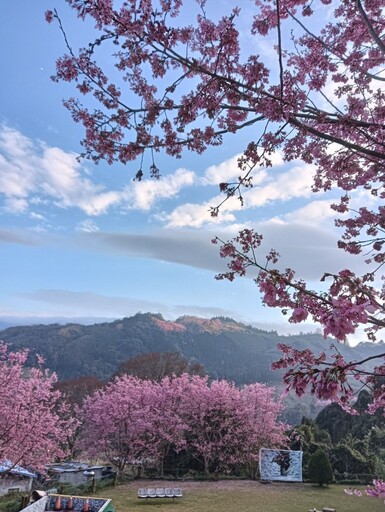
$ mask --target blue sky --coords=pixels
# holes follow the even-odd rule
[[[360,264],[336,249],[337,235],[329,205],[333,196],[313,195],[310,190],[313,168],[300,162],[283,163],[279,154],[275,155],[273,168],[267,171],[261,170],[255,179],[255,186],[245,194],[245,206],[241,209],[237,202],[228,202],[217,219],[210,218],[208,208],[218,203],[218,183],[237,175],[237,157],[248,142],[258,135],[255,129],[225,138],[223,145],[200,156],[186,152],[179,161],[161,155],[156,162],[163,176],[159,182],[146,177],[141,183],[131,181],[139,166],[135,162],[125,166],[78,162],[75,157],[80,150],[81,127],[73,123],[61,100],[74,93],[71,85],[53,83],[49,77],[54,73],[55,59],[66,51],[58,26],[46,24],[44,10],[58,8],[72,45],[76,47],[86,42],[90,28],[79,22],[63,0],[14,0],[2,6],[0,55],[4,76],[0,84],[0,260],[1,266],[0,319],[17,323],[46,322],[69,319],[93,321],[131,316],[137,312],[161,312],[168,320],[184,315],[212,316],[225,315],[263,328],[289,332],[315,330],[313,325],[290,326],[279,312],[262,307],[256,287],[250,278],[231,283],[214,280],[215,274],[224,270],[224,264],[211,240],[215,234],[228,239],[244,226],[253,227],[264,233],[266,250],[273,246],[283,255],[282,263],[293,268],[317,286],[324,271],[332,272],[349,266],[358,269]],[[268,58],[271,48],[263,41],[249,41],[245,33],[245,41],[256,52]]]

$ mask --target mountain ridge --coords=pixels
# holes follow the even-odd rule
[[[150,352],[180,352],[186,359],[201,362],[212,378],[226,378],[240,385],[256,381],[274,384],[280,381],[281,372],[272,372],[269,365],[281,356],[276,346],[279,342],[291,345],[300,350],[309,348],[317,352],[327,349],[330,344],[320,334],[314,333],[284,336],[274,331],[267,331],[239,322],[227,317],[214,317],[210,319],[191,316],[183,316],[173,321],[165,320],[161,314],[147,313],[137,313],[136,315],[117,320],[86,325],[76,323],[21,326],[14,326],[0,331],[0,338],[14,349],[29,348],[32,353],[38,353],[45,358],[47,367],[56,372],[60,379],[68,379],[86,375],[94,375],[102,379],[108,379],[116,370],[118,365],[125,360],[138,354]],[[339,344],[338,348],[347,360],[370,357],[385,350],[385,343],[374,344],[365,342],[353,347]]]

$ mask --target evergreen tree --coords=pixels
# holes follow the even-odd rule
[[[310,481],[314,483],[317,483],[321,486],[326,483],[327,485],[333,481],[333,474],[331,466],[325,451],[320,448],[311,456],[309,464],[308,473]]]

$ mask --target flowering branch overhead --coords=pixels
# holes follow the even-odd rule
[[[161,151],[180,159],[184,149],[200,154],[211,146],[220,146],[226,137],[243,129],[250,137],[239,163],[239,177],[232,183],[218,183],[224,199],[210,210],[214,217],[228,197],[236,197],[243,203],[243,189],[253,185],[253,175],[259,167],[271,167],[273,154],[279,151],[285,162],[300,160],[315,169],[312,191],[341,190],[340,198],[333,206],[337,226],[344,230],[338,247],[351,254],[365,253],[371,270],[361,277],[348,269],[332,274],[325,269],[323,280],[330,285],[322,291],[313,290],[290,269],[278,269],[278,253],[272,249],[262,261],[259,256],[262,236],[250,230],[244,230],[234,239],[227,242],[217,239],[221,256],[228,260],[228,271],[217,278],[233,280],[252,270],[256,273],[255,281],[266,306],[280,308],[294,324],[310,319],[321,325],[324,334],[344,342],[363,325],[373,341],[385,325],[384,308],[385,291],[375,284],[385,261],[385,210],[383,205],[385,176],[385,73],[384,0],[312,0],[254,0],[254,14],[245,19],[239,6],[212,19],[206,13],[209,0],[185,3],[189,10],[187,24],[182,0],[128,0],[123,3],[110,0],[66,0],[82,20],[91,18],[95,22],[97,35],[89,45],[75,52],[70,44],[57,11],[47,11],[47,22],[57,21],[65,39],[68,53],[57,60],[55,80],[75,83],[78,95],[64,101],[74,120],[84,125],[83,156],[97,162],[101,161],[126,163],[138,159],[141,163],[135,178],[140,180],[145,172],[146,154],[150,153],[149,173],[157,179],[161,171],[156,166],[156,154]],[[283,349],[283,358],[277,364],[288,369],[285,382],[301,394],[307,385],[320,398],[339,399],[346,404],[353,393],[348,374],[374,389],[374,378],[385,374],[381,363],[372,375],[360,370],[361,362],[343,362],[338,353],[330,365],[323,357]],[[245,31],[246,22],[252,38],[274,37],[276,58],[264,59],[254,53],[248,54],[241,44],[240,30]],[[356,191],[371,195],[373,205],[352,209],[351,196]],[[377,387],[374,393],[374,407],[383,407],[385,388]],[[111,60],[105,65],[107,51]],[[108,73],[112,62],[116,68]]]

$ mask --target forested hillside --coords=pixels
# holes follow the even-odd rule
[[[308,347],[318,353],[330,345],[318,334],[297,335],[288,337],[279,335],[274,331],[269,332],[236,322],[228,318],[214,318],[210,320],[193,317],[182,317],[174,322],[164,320],[161,315],[151,314],[138,314],[132,317],[112,322],[89,325],[72,324],[62,325],[56,324],[13,327],[0,331],[0,339],[11,345],[13,350],[27,347],[45,358],[46,366],[57,373],[60,380],[69,379],[87,375],[93,375],[104,380],[108,379],[116,372],[118,365],[129,358],[139,354],[151,352],[180,352],[187,360],[200,362],[212,378],[224,378],[242,384],[258,381],[273,384],[280,383],[281,373],[270,369],[271,362],[279,358],[280,353],[276,347],[277,343],[287,343],[294,347],[301,349]],[[339,349],[347,360],[366,357],[384,351],[384,344],[363,343],[354,348],[339,344]]]

